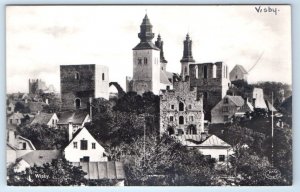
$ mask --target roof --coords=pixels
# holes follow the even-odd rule
[[[72,122],[74,124],[79,124],[81,125],[84,121],[86,117],[89,114],[86,111],[78,110],[74,111],[71,111],[63,112],[60,116],[59,120],[57,124],[69,124],[69,122]]]
[[[31,166],[33,166],[35,163],[37,166],[41,166],[46,163],[51,163],[53,159],[57,159],[61,157],[62,155],[61,151],[59,150],[35,150],[20,157],[24,160]]]
[[[202,140],[202,139],[201,135],[181,135],[179,136],[175,136],[181,143],[182,145],[187,146],[197,146]]]
[[[245,113],[246,112],[255,110],[253,109],[255,108],[251,105],[253,104],[251,104],[247,101],[248,102],[244,103],[244,105],[240,107],[240,108],[237,112]]]
[[[124,167],[123,163],[114,161],[110,161],[106,162],[73,162],[72,164],[75,166],[81,166],[83,171],[87,173],[87,175],[85,175],[85,178],[90,179],[125,179],[125,174]]]
[[[153,44],[150,40],[150,42],[148,41],[146,42],[141,42],[132,49],[135,50],[140,50],[149,49],[160,50],[159,48],[154,45],[156,44]]]
[[[231,96],[227,95],[226,97],[230,99],[235,105],[239,106],[243,106],[245,102],[243,98],[240,96]]]
[[[17,112],[12,114],[9,116],[9,118],[13,117],[15,119],[23,119],[24,117],[25,116],[21,113]]]
[[[214,135],[212,135],[203,142],[198,146],[205,147],[232,147],[229,144],[222,140],[218,137]]]
[[[55,113],[39,113],[41,114],[37,114],[31,123],[32,124],[47,124],[53,116]]]
[[[277,111],[275,107],[267,100],[265,100],[267,107],[269,111]]]
[[[42,102],[29,102],[24,104],[26,105],[24,106],[28,106],[31,112],[33,112],[42,111],[43,107],[43,106],[47,105],[46,103]]]
[[[242,65],[237,65],[233,68],[237,68],[240,69],[241,72],[245,74],[247,74],[248,73]]]
[[[165,84],[171,84],[171,83],[168,78],[166,73],[164,71],[160,70],[160,83]]]
[[[291,96],[287,98],[282,102],[281,107],[288,111],[290,113],[292,113],[292,96]]]
[[[19,135],[17,135],[16,138],[16,140],[14,141],[23,140],[29,143],[34,151],[35,150],[36,150],[35,146],[32,144],[31,140],[28,139]]]

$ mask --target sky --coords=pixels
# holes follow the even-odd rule
[[[255,67],[249,72],[248,82],[269,81],[276,81],[291,84],[292,78],[291,47],[291,10],[289,6],[277,5],[269,7],[261,6],[262,11],[258,13],[259,6],[179,6],[71,6],[6,6],[6,65],[7,93],[18,92],[28,92],[28,79],[43,79],[47,85],[53,84],[57,91],[60,91],[60,81],[59,66],[69,64],[97,64],[109,66],[110,81],[117,81],[126,90],[125,83],[126,76],[132,76],[133,63],[132,50],[139,42],[138,34],[142,20],[147,12],[155,34],[154,43],[159,33],[164,41],[164,54],[167,61],[167,71],[179,73],[181,68],[180,60],[183,54],[183,41],[188,32],[193,42],[193,56],[197,63],[222,61],[226,63],[230,70],[237,64],[244,66],[247,71],[256,63]],[[271,12],[264,12],[264,8],[271,9],[277,9],[277,13]]]

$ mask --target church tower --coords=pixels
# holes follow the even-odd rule
[[[138,35],[140,42],[138,45],[133,48],[133,73],[132,84],[131,86],[133,91],[137,92],[139,94],[143,94],[144,92],[151,91],[155,94],[159,94],[160,86],[160,72],[161,68],[160,63],[160,50],[157,46],[152,43],[152,39],[154,38],[154,33],[152,33],[152,26],[148,17],[146,14],[140,26],[140,31]]]
[[[163,45],[163,40],[162,42],[160,34],[158,34],[157,41],[155,41],[155,46],[157,46],[160,50],[160,56],[161,70],[165,72],[166,72],[166,69],[167,61],[164,56]]]
[[[188,33],[186,36],[186,38],[183,43],[184,45],[183,56],[181,60],[180,59],[181,65],[181,76],[184,78],[189,75],[189,64],[194,63],[195,63],[195,60],[193,59],[192,52],[192,40],[190,40],[190,37]]]

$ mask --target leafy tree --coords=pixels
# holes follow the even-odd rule
[[[47,163],[41,166],[35,166],[28,168],[23,172],[17,173],[13,171],[13,166],[8,168],[8,177],[7,184],[15,186],[60,186],[81,185],[87,183],[86,179],[83,177],[87,174],[82,171],[80,167],[74,166],[69,162],[65,159],[54,159],[51,163]]]
[[[30,113],[30,109],[22,103],[20,102],[16,102],[14,110],[14,112],[26,113]]]

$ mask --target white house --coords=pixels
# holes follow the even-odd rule
[[[242,80],[247,81],[248,72],[245,69],[242,65],[235,65],[235,67],[231,70],[230,74],[229,72],[230,81]]]
[[[57,124],[57,123],[59,120],[56,114],[57,113],[41,113],[37,114],[31,123],[32,124],[46,124],[49,128],[53,127],[51,128],[56,128]]]
[[[12,125],[20,125],[22,120],[23,118],[24,120],[24,117],[22,113],[17,112],[12,114],[8,117],[8,119],[7,124]]]
[[[107,157],[104,155],[106,154],[105,150],[96,140],[89,132],[85,127],[81,129],[78,129],[75,133],[67,146],[64,150],[65,157],[68,161],[73,162],[97,162],[108,161]]]

